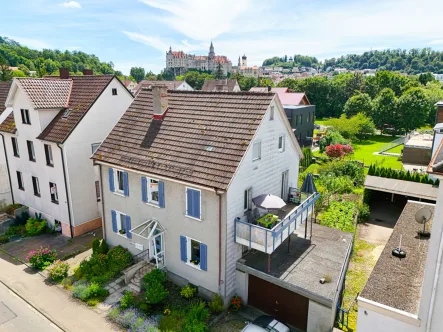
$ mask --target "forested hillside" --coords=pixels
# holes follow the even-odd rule
[[[44,49],[41,51],[31,49],[5,37],[0,37],[0,58],[4,58],[7,64],[12,67],[18,67],[26,76],[31,71],[36,71],[38,76],[57,73],[60,67],[68,68],[71,73],[81,73],[83,69],[91,69],[98,74],[110,74],[115,73],[112,62],[106,63],[100,61],[98,57],[78,51],[64,51]]]
[[[285,68],[290,68],[294,66],[310,66],[319,67],[325,70],[329,67],[336,68],[338,67],[352,70],[359,69],[373,69],[399,71],[405,72],[409,74],[417,74],[426,72],[443,73],[443,52],[433,50],[428,47],[423,49],[412,49],[408,51],[399,49],[395,50],[378,50],[366,52],[360,55],[354,54],[345,55],[338,58],[331,58],[319,63],[315,57],[296,55],[294,57],[294,61],[289,61],[287,56],[267,59],[263,62],[263,65],[270,65],[281,66]]]

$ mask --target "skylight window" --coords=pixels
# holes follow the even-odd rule
[[[214,150],[214,147],[212,146],[208,146],[204,149],[209,152],[210,152]]]
[[[69,114],[70,115],[72,111],[72,109],[67,109],[64,114],[63,117],[64,119],[68,118]]]

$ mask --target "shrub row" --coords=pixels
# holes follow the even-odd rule
[[[399,170],[371,165],[368,171],[368,175],[377,176],[387,178],[397,179],[402,180],[422,183],[434,185],[438,186],[440,181],[438,179],[434,181],[429,177],[427,173],[422,175],[417,172],[411,173],[408,169],[408,171],[403,170]]]

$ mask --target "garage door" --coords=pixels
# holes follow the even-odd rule
[[[257,308],[285,323],[292,325],[301,330],[305,331],[307,328],[307,324],[309,301],[308,299],[300,295],[251,275],[249,275],[248,296],[248,304]]]

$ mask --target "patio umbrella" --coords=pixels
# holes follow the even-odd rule
[[[315,184],[313,180],[313,177],[311,173],[308,173],[303,183],[301,188],[301,192],[305,193],[309,193],[313,194],[313,193],[317,192],[317,190]]]
[[[272,209],[270,210],[276,209],[280,209],[286,205],[286,203],[279,197],[274,195],[268,194],[264,194],[256,197],[252,199],[255,205],[260,207],[264,209]]]

